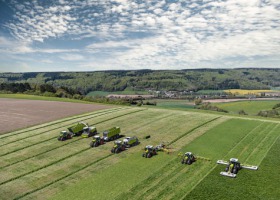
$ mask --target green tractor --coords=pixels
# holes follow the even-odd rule
[[[237,158],[230,158],[229,162],[223,160],[219,160],[218,159],[217,164],[221,164],[226,165],[225,171],[224,172],[220,172],[221,175],[229,177],[234,178],[236,177],[239,170],[244,169],[254,170],[258,170],[258,166],[247,165],[243,164],[240,163]]]
[[[105,143],[104,139],[97,135],[96,135],[92,137],[94,138],[93,139],[90,143],[90,146],[93,147],[98,147],[99,145],[103,145]]]
[[[83,130],[82,136],[83,138],[87,138],[93,136],[97,134],[97,130],[96,127],[84,127]]]
[[[73,126],[68,128],[69,132],[73,134],[73,136],[79,136],[83,133],[83,129],[86,127],[88,127],[88,125],[86,123],[82,122],[78,122],[77,124]]]
[[[157,155],[157,151],[156,148],[155,148],[151,145],[147,145],[144,150],[144,154],[143,152],[142,157],[149,158],[150,158],[155,155]]]
[[[111,141],[116,139],[120,138],[120,127],[114,127],[110,129],[103,132],[103,138],[105,142]]]
[[[135,136],[131,137],[126,137],[123,141],[123,143],[127,148],[138,145],[140,143],[137,137]]]
[[[68,140],[66,139],[71,139],[72,138],[72,134],[69,132],[65,131],[61,131],[59,137],[58,135],[58,140],[61,141]]]
[[[183,156],[181,163],[184,164],[192,165],[191,164],[196,161],[196,157],[191,153],[193,152],[186,152]]]
[[[113,143],[115,143],[112,149],[111,150],[112,153],[120,153],[120,152],[125,150],[126,148],[126,146],[122,141],[118,140]]]

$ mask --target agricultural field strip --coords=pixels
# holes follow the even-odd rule
[[[71,174],[70,173],[70,175],[71,175]],[[36,189],[36,191],[37,191],[37,190]]]
[[[277,127],[278,129],[279,124],[275,125],[277,126],[273,126],[275,127],[269,131],[263,139],[262,138],[260,142],[259,140],[257,147],[256,145],[255,147],[252,152],[251,152],[247,158],[244,162],[245,163],[249,160],[251,156],[255,153],[260,146],[263,145],[264,141],[266,141],[269,137],[274,131],[274,129],[275,131]],[[275,141],[273,141],[272,145],[273,145]],[[268,149],[269,149],[272,147],[270,146]],[[260,164],[259,162],[258,164]]]
[[[125,109],[129,109],[127,108],[117,107],[119,108],[103,109],[105,110],[96,111],[80,115],[76,115],[71,117],[60,119],[62,120],[57,120],[53,122],[45,123],[41,125],[37,126],[33,126],[29,128],[26,128],[22,130],[15,131],[8,133],[3,134],[5,135],[0,135],[0,139],[9,137],[20,134],[36,130],[43,128],[49,127],[53,125],[59,124],[60,123],[65,122],[83,117],[91,116],[91,115],[105,112],[114,110]]]
[[[40,153],[38,154],[33,155],[29,157],[25,158],[21,160],[15,161],[17,162],[10,163],[4,166],[1,166],[0,169],[1,169],[11,166],[20,162],[22,162],[35,157],[38,156],[39,156],[52,151],[62,147],[76,142],[80,140],[81,139],[78,139],[70,141],[67,143],[63,144],[59,146],[48,150]],[[169,117],[173,115],[171,114],[165,116],[158,118],[157,118],[153,121],[148,122],[142,125],[143,126],[144,126],[154,123],[154,121],[164,119]],[[142,129],[144,127],[139,127],[141,128],[134,130],[137,131],[138,131]]]
[[[217,167],[216,163],[214,163],[212,168],[195,184],[186,194],[185,192],[185,195],[181,198],[179,199],[181,200],[185,199],[191,191],[205,179],[205,177],[206,177]],[[255,130],[263,124],[259,124],[258,126],[253,129],[248,133],[235,145],[234,146],[224,157],[225,160],[225,158],[227,159],[229,154],[241,144],[248,136],[248,135],[253,134]]]
[[[61,128],[62,124],[58,123],[55,123],[59,125],[59,127],[56,127],[52,129],[48,129],[47,131],[43,131],[38,133],[32,134],[33,133],[28,131],[28,133],[30,133],[33,135],[26,136],[22,138],[15,138],[15,140],[8,142],[4,144],[1,144],[0,147],[16,142],[20,141],[21,140],[37,136],[37,135],[41,135],[41,134],[50,132],[51,131],[56,130]],[[90,115],[86,116],[86,118],[78,118],[80,121],[85,120],[92,119],[92,118],[104,115],[115,112],[125,110],[129,110],[127,109],[115,109],[113,110],[105,111],[97,113],[93,113]],[[62,126],[68,126],[75,125],[73,124],[77,121],[66,124]],[[78,119],[76,118],[75,119],[71,119],[63,122],[67,122]],[[20,137],[19,136],[15,136],[18,137]],[[15,135],[10,135],[13,136]],[[19,135],[21,136],[23,135]],[[91,117],[88,117],[89,116]]]
[[[91,150],[87,147],[86,148],[81,150],[78,152],[70,154],[70,155],[55,161],[51,163],[49,163],[46,165],[40,167],[36,169],[34,169],[30,171],[15,177],[9,179],[4,181],[5,182],[1,182],[0,185],[2,185],[9,182],[19,178],[27,175],[31,173],[35,172],[52,165],[62,161],[73,156],[83,152],[87,150]],[[159,119],[156,118],[155,120],[159,120],[164,119],[171,116],[171,114],[163,117],[162,117]],[[0,176],[1,177],[8,178],[7,175],[2,175],[4,176]],[[148,124],[150,123],[152,122],[148,122]],[[32,158],[34,157],[36,156],[32,156]],[[51,151],[54,149],[49,150]],[[143,127],[143,125],[140,126]],[[4,174],[6,173],[4,172],[3,172]],[[77,141],[79,140],[74,140]],[[82,139],[81,137],[80,139]]]
[[[267,123],[266,124],[262,124],[254,129],[235,147],[235,151],[233,150],[227,153],[230,157],[231,155],[230,153],[234,152],[233,156],[239,155],[237,156],[241,159],[249,153],[248,149],[252,149],[250,147],[254,148],[256,144],[259,144],[259,141],[265,138],[262,136],[269,130],[270,130],[269,133],[273,132],[273,129],[270,128],[277,125],[278,124],[269,123],[271,124]],[[265,127],[261,126],[264,125],[265,125]],[[244,163],[245,164],[246,164],[245,160]],[[261,130],[258,130],[259,129]]]
[[[280,133],[278,136],[267,150],[263,157],[262,158],[260,162],[261,164],[262,162],[263,161],[270,150],[280,137]]]
[[[12,150],[14,151],[7,152],[3,154],[0,155],[0,157],[7,155],[11,153],[13,153],[29,147],[42,143],[46,142],[47,141],[51,140],[55,138],[57,138],[57,136],[51,138],[49,138],[45,140],[35,143],[28,145],[27,146],[16,149]],[[107,121],[120,117],[131,114],[138,112],[145,111],[143,110],[138,110],[133,112],[132,112],[117,116],[117,117],[110,118],[100,122],[93,124],[96,125],[94,124],[99,124],[104,122]],[[82,139],[83,138],[80,138],[76,140]]]
[[[116,199],[122,199],[127,196],[127,195],[132,194],[137,191],[137,193],[142,195],[146,193],[147,192],[146,190],[142,193],[139,192],[139,190],[144,189],[148,186],[150,188],[154,187],[152,186],[154,185],[149,186],[148,182],[150,182],[154,181],[155,177],[155,176],[159,176],[160,178],[164,179],[164,175],[163,177],[162,174],[163,172],[160,170],[168,169],[168,167],[171,163],[172,162],[177,163],[178,158],[176,157],[172,159],[167,164],[162,166],[157,172],[143,180],[143,181],[134,187],[129,190],[130,191],[125,192],[125,194],[121,193],[122,194],[118,195]],[[209,120],[191,129],[182,135],[181,135],[168,144],[169,146],[176,142],[185,136],[186,136],[205,126],[214,122],[215,121],[220,119],[222,117],[216,117],[216,118]],[[194,139],[196,138],[194,135],[195,133],[191,135]],[[197,137],[201,136],[201,134],[200,133]],[[173,170],[175,171],[178,169],[176,168]],[[172,172],[173,171],[169,172],[172,173]],[[141,196],[140,200],[142,198]],[[213,127],[208,127],[211,128]],[[176,173],[177,175],[177,172]]]
[[[43,189],[51,185],[68,177],[73,175],[74,174],[78,173],[78,172],[87,168],[104,160],[114,155],[112,154],[107,154],[109,155],[100,158],[80,168],[75,170],[70,173],[66,174],[66,175],[52,181],[35,189],[18,196],[13,199],[15,200],[22,199],[24,197],[38,191]]]
[[[138,188],[137,191],[138,195],[131,197],[134,199],[143,199],[145,196],[145,199],[160,199],[162,195],[166,193],[166,188],[172,187],[173,183],[177,181],[185,178],[184,176],[182,179],[182,174],[185,174],[189,169],[182,165],[180,167],[176,166],[174,170],[168,170],[168,174],[165,175],[167,176],[162,176],[163,172],[161,171],[168,169],[171,164],[172,167],[171,163],[177,164],[178,162],[178,158],[173,158],[168,164],[163,166],[160,170],[157,171],[156,175],[159,174],[158,181],[154,175],[143,181],[144,186],[140,185],[136,186]],[[214,126],[223,122],[229,118],[223,117],[224,119],[220,118],[216,118],[215,122],[205,125],[197,130],[197,129],[191,133],[186,135],[186,141],[189,141],[183,145],[186,145],[195,139],[203,134]],[[204,129],[205,126],[206,130],[199,131],[200,129]],[[146,184],[149,179],[151,183]],[[196,171],[197,175],[201,171]],[[149,187],[146,189],[145,191],[145,187]],[[143,190],[140,193],[139,190]],[[208,126],[206,125],[210,125],[210,127]],[[203,166],[199,166],[202,167],[203,169]],[[166,199],[166,197],[163,198]],[[194,175],[193,173],[192,176]]]
[[[73,173],[69,174],[70,175]],[[46,186],[47,187],[49,184]],[[112,153],[112,155],[113,155],[113,154]],[[83,167],[83,169],[84,169],[84,168]],[[28,195],[28,194],[27,193],[27,195]]]

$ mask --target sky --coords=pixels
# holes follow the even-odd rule
[[[121,70],[152,69],[156,70],[165,69],[223,68],[280,68],[280,0],[0,0],[0,72],[25,72],[78,71]]]

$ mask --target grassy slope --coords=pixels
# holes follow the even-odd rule
[[[247,114],[252,115],[256,115],[259,111],[264,110],[271,110],[273,106],[280,102],[278,101],[273,100],[269,101],[241,101],[237,102],[221,103],[215,103],[214,105],[218,106],[218,107],[226,110],[232,112],[230,113],[238,114],[238,110],[239,111],[243,109]]]
[[[280,148],[280,138],[278,138],[270,150],[267,155],[262,161],[259,167],[259,171],[242,170],[238,173],[238,177],[236,179],[226,178],[228,177],[217,176],[221,170],[221,167],[217,167],[184,199],[236,199],[238,196],[238,199],[266,199],[275,200],[279,199],[280,194],[279,185],[279,175],[280,171],[279,168],[280,162],[279,158]]]
[[[52,97],[47,97],[34,95],[20,94],[0,94],[0,98],[5,98],[20,99],[37,100],[53,101],[68,102],[80,103],[91,104],[96,104],[96,103],[84,101],[73,99],[64,98]]]
[[[259,122],[255,121],[251,121],[234,119],[226,122],[211,129],[188,145],[182,148],[182,151],[192,151],[203,157],[206,157],[212,161],[199,160],[191,166],[186,166],[182,165],[176,156],[171,157],[165,153],[148,160],[141,157],[141,154],[134,154],[127,158],[123,159],[120,163],[100,172],[99,174],[95,174],[74,186],[76,190],[67,189],[54,199],[66,199],[72,197],[84,199],[88,199],[95,194],[95,199],[177,199],[185,195],[187,191],[192,190],[210,171],[216,167],[215,163],[217,158],[227,157],[229,152],[233,149],[251,132],[258,134],[262,133],[261,129],[254,129],[258,126]],[[275,128],[275,124],[264,123],[271,128]],[[264,156],[266,152],[261,152],[261,155]],[[84,192],[78,193],[75,191],[82,191]],[[275,137],[269,141],[272,142]],[[218,178],[220,176],[216,174]]]
[[[208,195],[200,191],[206,188],[198,189],[204,183],[213,190],[218,191],[220,182],[224,183],[232,179],[223,179],[218,175],[222,167],[215,164],[216,160],[222,158],[237,157],[250,164],[259,164],[280,133],[276,132],[279,128],[276,123],[263,122],[251,120],[237,119],[227,120],[231,117],[207,114],[159,109],[150,109],[125,107],[114,109],[109,109],[79,116],[79,118],[91,124],[95,124],[100,131],[112,126],[117,125],[121,127],[123,133],[130,135],[137,135],[141,140],[141,144],[117,155],[110,154],[111,143],[94,149],[88,148],[89,139],[76,138],[63,142],[58,142],[56,138],[59,131],[77,121],[75,117],[59,120],[55,123],[46,123],[47,126],[41,125],[7,134],[0,137],[0,154],[1,159],[0,168],[0,191],[2,199],[11,199],[17,197],[25,199],[37,199],[41,197],[53,199],[57,193],[56,199],[78,198],[83,199],[114,199],[178,199],[182,197],[187,198],[192,196]],[[208,161],[203,159],[190,166],[181,165],[176,152],[170,155],[162,154],[151,159],[145,159],[141,157],[141,149],[148,144],[157,144],[163,141],[172,142],[173,151],[192,151],[198,155],[211,159]],[[238,174],[238,178],[249,173],[250,178],[253,172],[243,170]],[[209,176],[215,176],[218,183],[212,185],[212,180],[207,182]],[[147,135],[152,135],[151,139],[147,140],[141,139]],[[261,173],[259,178],[265,180],[265,174]],[[248,192],[237,187],[236,191]],[[276,167],[269,163],[268,168]],[[263,197],[268,197],[264,190]],[[258,185],[250,191],[258,189]],[[224,192],[223,197],[228,193]],[[237,194],[233,192],[233,196]]]

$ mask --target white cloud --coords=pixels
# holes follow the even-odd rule
[[[86,59],[84,57],[84,56],[77,54],[64,54],[59,57],[62,59],[68,61],[78,61]]]

